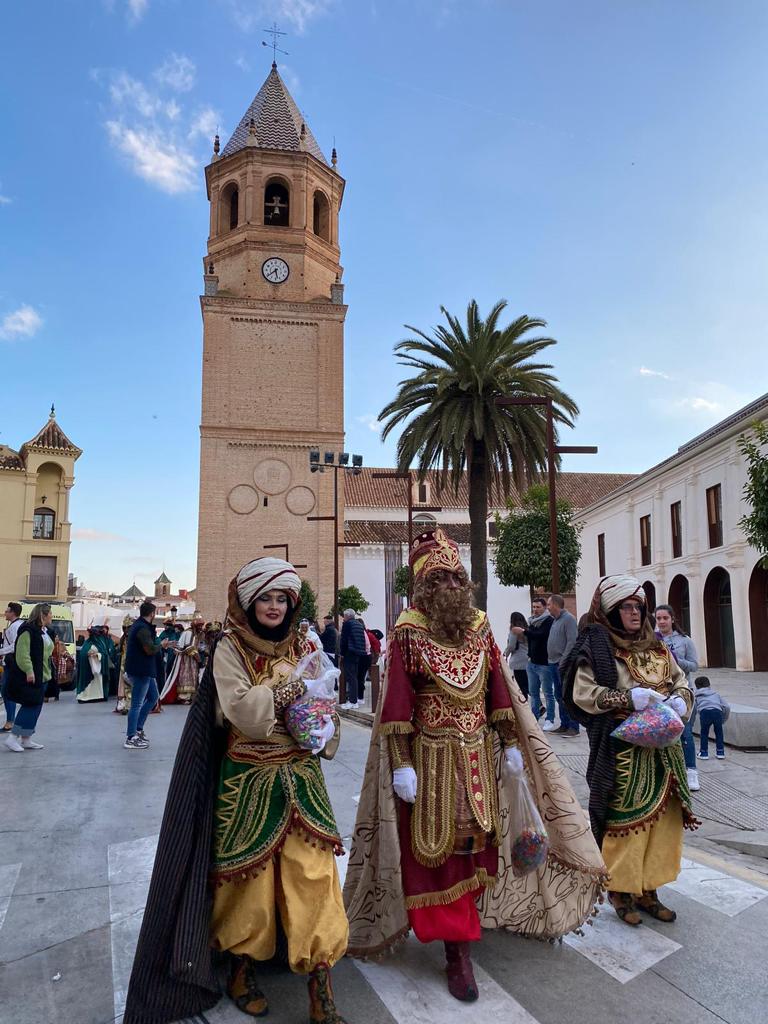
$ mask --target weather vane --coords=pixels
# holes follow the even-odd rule
[[[272,36],[272,44],[262,40],[262,46],[268,47],[271,46],[273,50],[273,64],[276,65],[276,54],[279,52],[284,55],[289,55],[288,52],[281,49],[277,46],[278,38],[280,36],[284,36],[288,33],[278,30],[276,22],[273,22],[273,26],[269,29],[263,29],[264,33]]]

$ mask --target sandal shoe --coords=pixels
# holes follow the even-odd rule
[[[243,957],[235,969],[228,986],[228,994],[239,1010],[248,1015],[255,1017],[262,1017],[266,1015],[269,1009],[267,999],[257,983],[255,962],[247,957]]]
[[[642,923],[642,919],[636,908],[634,899],[630,893],[626,893],[614,891],[609,891],[608,896],[610,902],[620,920],[631,927],[637,927]]]
[[[347,1024],[339,1014],[336,1008],[330,977],[330,966],[326,963],[319,963],[310,973],[308,977],[309,1011],[309,1024]]]
[[[449,992],[456,999],[465,1002],[475,1002],[478,998],[479,994],[469,953],[469,942],[445,942],[446,962],[446,970]]]
[[[649,914],[656,919],[665,923],[673,923],[676,919],[676,912],[662,904],[658,899],[656,890],[642,892],[644,893],[639,897],[635,901],[637,908]]]

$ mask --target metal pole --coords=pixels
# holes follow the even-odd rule
[[[334,619],[334,625],[338,631],[338,610],[339,572],[338,510],[338,467],[334,465],[334,514],[333,518],[334,526],[334,593],[333,597]]]
[[[413,539],[413,510],[411,474],[409,469],[405,482],[407,490],[407,506],[408,528],[408,543],[406,557],[406,565],[408,568],[408,582],[407,601],[409,607],[412,601],[412,574],[410,570],[410,558]]]
[[[558,549],[557,524],[556,480],[555,466],[556,450],[554,438],[553,405],[551,398],[546,398],[546,422],[547,444],[550,534],[551,559],[552,563],[551,582],[553,593],[559,593],[560,587],[559,558]]]

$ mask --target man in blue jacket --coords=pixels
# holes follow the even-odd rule
[[[356,612],[352,609],[346,609],[343,614],[343,622],[340,639],[340,648],[343,664],[347,701],[340,706],[345,709],[353,709],[358,707],[358,670],[360,657],[366,655],[365,635],[363,623],[356,619]]]
[[[157,606],[146,600],[139,608],[139,617],[128,632],[125,666],[125,673],[131,684],[131,706],[127,721],[127,735],[124,745],[125,749],[145,749],[150,745],[144,734],[144,726],[147,716],[158,701],[157,674],[157,655],[169,646],[170,640],[156,640],[156,628],[153,623]]]

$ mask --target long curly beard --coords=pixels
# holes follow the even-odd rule
[[[413,592],[413,604],[423,611],[427,618],[432,632],[436,638],[455,644],[462,642],[475,618],[475,609],[472,602],[475,588],[466,575],[462,578],[462,587],[448,590],[440,587],[438,581],[432,573],[415,581]]]

